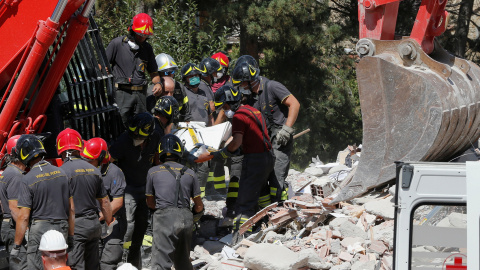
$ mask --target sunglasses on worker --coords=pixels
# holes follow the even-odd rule
[[[170,75],[175,74],[175,70],[168,70],[163,72],[165,76],[166,76]]]

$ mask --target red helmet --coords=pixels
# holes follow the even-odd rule
[[[218,52],[210,57],[218,61],[222,66],[227,67],[229,66],[229,61],[228,56],[227,56],[223,53],[222,52]]]
[[[130,29],[136,33],[143,35],[149,35],[147,36],[153,35],[153,21],[151,17],[148,14],[144,13],[140,13],[133,17],[132,22]]]
[[[87,141],[80,155],[85,158],[87,159],[94,160],[98,160],[100,164],[105,164],[109,162],[110,160],[110,156],[108,152],[108,149],[107,144],[105,140],[101,138],[96,137]]]
[[[21,135],[15,135],[8,139],[6,146],[7,154],[12,155],[12,151],[14,156],[15,154],[15,147],[17,142]]]
[[[80,133],[73,129],[69,128],[67,128],[58,134],[56,142],[56,146],[58,155],[61,155],[64,151],[69,150],[75,150],[82,151],[83,147],[83,141],[81,137]]]

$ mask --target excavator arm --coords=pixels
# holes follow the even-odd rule
[[[107,73],[108,65],[104,48],[96,25],[90,14],[94,6],[95,0],[0,0],[0,60],[0,162],[5,153],[5,146],[8,139],[14,135],[46,132],[57,133],[66,126],[77,129],[85,139],[100,136],[109,141],[115,138],[121,130],[117,115],[118,108],[115,106],[112,94],[113,88],[113,76]],[[55,139],[49,138],[45,147],[51,146],[47,153],[55,153]]]
[[[348,200],[358,196],[370,189],[386,183],[395,178],[395,161],[448,161],[470,147],[480,137],[480,68],[472,62],[453,56],[442,48],[435,38],[443,33],[446,28],[447,14],[445,10],[446,0],[423,0],[420,7],[410,36],[396,38],[394,32],[398,9],[399,1],[381,0],[359,0],[359,11],[360,39],[355,47],[360,58],[357,68],[357,77],[363,124],[362,154],[358,166],[344,181],[335,194],[332,203]]]

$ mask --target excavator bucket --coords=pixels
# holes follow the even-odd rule
[[[357,51],[362,57],[357,67],[357,76],[363,123],[363,146],[360,161],[354,173],[344,181],[332,203],[348,200],[365,193],[369,189],[383,184],[395,178],[395,161],[448,161],[468,148],[480,136],[480,68],[473,63],[453,56],[436,43],[434,52],[427,56],[415,40],[406,38],[402,40],[382,41],[370,39],[361,39],[357,44]]]

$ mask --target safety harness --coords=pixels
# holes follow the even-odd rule
[[[272,149],[272,147],[271,142],[267,139],[265,135],[265,131],[263,126],[260,121],[257,117],[253,111],[245,107],[243,108],[245,109],[251,112],[251,113],[254,117],[256,120],[257,124],[261,130],[262,131],[262,135],[264,143],[264,150],[266,151],[268,150],[267,145]]]
[[[180,187],[180,182],[181,178],[185,172],[188,169],[185,165],[179,172],[180,172],[178,175],[173,171],[169,165],[165,164],[164,165],[164,166],[171,174],[176,180],[175,195],[175,207],[182,208],[187,208],[190,206],[183,206],[183,204],[181,201],[179,206],[178,204],[178,200],[180,196],[181,197],[183,198],[183,193],[181,188]]]

